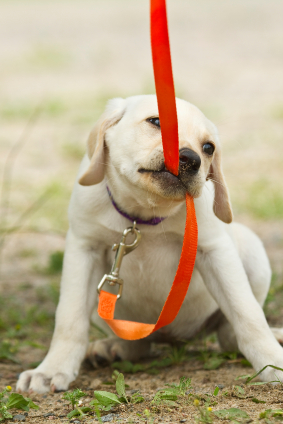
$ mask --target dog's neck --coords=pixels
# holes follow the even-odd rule
[[[116,180],[106,178],[106,186],[108,190],[109,197],[114,208],[123,216],[133,222],[135,219],[138,224],[152,225],[156,225],[162,222],[166,217],[171,216],[178,212],[185,202],[174,202],[166,200],[156,203],[155,196],[151,196],[149,192],[145,194],[139,187],[131,187],[126,184],[112,184]]]
[[[137,216],[130,215],[125,211],[120,208],[115,201],[111,192],[108,186],[106,184],[107,191],[112,203],[112,204],[117,211],[124,217],[133,222],[135,221],[137,224],[150,225],[157,225],[163,221],[167,217],[154,217],[150,219],[146,220],[143,219]]]

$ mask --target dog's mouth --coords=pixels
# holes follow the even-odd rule
[[[194,197],[198,197],[200,193],[200,184],[201,180],[199,171],[201,163],[201,157],[195,152],[188,148],[181,148],[179,156],[179,172],[177,176],[171,173],[166,167],[162,157],[161,162],[149,164],[149,168],[139,167],[138,173],[150,175],[150,179],[158,186],[161,191],[163,196],[173,198],[184,198],[187,192]]]
[[[167,180],[171,180],[173,184],[174,182],[177,183],[178,183],[182,182],[180,178],[180,174],[179,173],[177,177],[173,174],[163,165],[161,169],[157,170],[141,168],[139,169],[138,170],[139,173],[145,173],[152,174],[153,176],[165,178]]]
[[[173,174],[166,168],[164,164],[159,170],[141,168],[137,171],[142,174],[149,174],[153,180],[157,183],[163,194],[163,195],[175,198],[176,197],[184,198],[185,194],[189,191],[188,186],[182,178],[182,174],[179,173],[178,176]]]

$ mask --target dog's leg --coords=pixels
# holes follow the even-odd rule
[[[36,369],[23,372],[20,376],[17,385],[17,390],[43,393],[50,390],[54,391],[67,390],[70,383],[77,377],[81,363],[84,358],[87,349],[88,341],[89,318],[94,301],[95,291],[89,290],[90,276],[94,265],[99,271],[102,266],[103,258],[95,252],[85,243],[79,240],[69,231],[67,239],[61,287],[60,299],[56,314],[56,322],[54,334],[48,354],[43,361]]]
[[[150,349],[150,342],[146,340],[142,340],[130,341],[119,339],[116,337],[112,337],[107,339],[98,340],[92,343],[90,343],[87,352],[86,358],[92,363],[95,368],[106,363],[110,363],[114,361],[120,360],[137,361],[143,357],[148,356]]]
[[[198,252],[196,262],[197,267],[209,291],[216,301],[229,322],[231,323],[234,329],[238,344],[240,350],[252,364],[254,368],[258,371],[266,365],[271,364],[283,368],[283,349],[276,340],[266,321],[262,308],[254,296],[242,263],[235,246],[227,233],[222,232],[213,243],[206,247],[202,246]],[[275,379],[274,372],[271,368],[267,368],[260,377],[265,381],[270,381]],[[278,371],[276,374],[283,382],[283,373]]]
[[[253,294],[262,308],[270,286],[271,278],[271,271],[270,264],[261,240],[249,229],[243,225],[234,222],[230,227],[232,230],[232,235],[251,287]],[[218,338],[221,348],[225,351],[235,351],[239,350],[234,329],[224,315],[217,332]],[[271,329],[277,340],[280,340],[277,336],[280,332],[282,342],[283,331],[276,332]]]

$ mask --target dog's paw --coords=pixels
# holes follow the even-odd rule
[[[267,367],[259,376],[262,381],[267,382],[272,382],[273,384],[283,382],[283,372],[279,370],[275,369],[271,367]],[[282,368],[283,370],[283,364],[279,365],[278,364],[278,368]]]
[[[123,360],[136,361],[143,357],[148,355],[150,350],[150,343],[144,340],[132,341],[128,341],[115,338],[106,339],[98,340],[92,343],[90,343],[87,351],[86,358],[92,363],[95,368],[102,366],[115,361]]]
[[[69,385],[73,378],[64,373],[57,372],[52,375],[53,373],[41,372],[38,368],[33,370],[28,370],[20,374],[19,379],[17,383],[16,390],[19,392],[27,392],[31,393],[35,392],[40,394],[45,393],[51,391],[53,392],[58,391],[64,391],[68,390]]]

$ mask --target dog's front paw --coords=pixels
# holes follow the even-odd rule
[[[145,340],[129,341],[123,340],[113,337],[113,338],[98,340],[92,343],[90,343],[87,351],[86,358],[92,363],[95,368],[105,365],[114,361],[124,360],[135,361],[139,360],[140,358],[148,355],[150,350],[150,343]]]
[[[57,372],[54,373],[50,372],[43,372],[38,368],[33,370],[28,370],[20,374],[19,380],[18,380],[16,388],[18,392],[30,392],[28,393],[36,392],[40,394],[45,393],[51,390],[52,392],[59,391],[64,391],[68,390],[69,384],[76,378],[65,373]]]
[[[259,376],[262,381],[267,382],[283,382],[283,372],[274,368],[270,367],[267,367]],[[278,369],[279,368],[283,369],[283,364],[278,365]]]

